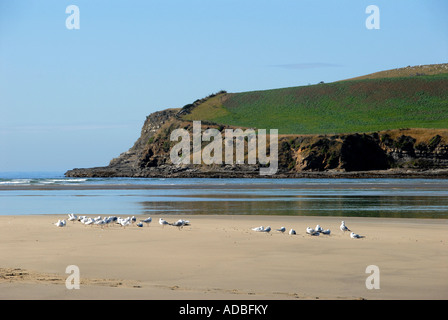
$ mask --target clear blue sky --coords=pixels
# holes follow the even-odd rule
[[[441,63],[448,63],[448,0],[255,0],[69,0],[0,0],[0,171],[63,171],[77,167],[103,166],[130,147],[138,137],[146,115],[169,107],[179,107],[222,89],[235,92],[315,84],[320,81],[330,82],[383,70],[411,65]],[[380,8],[380,30],[369,30],[365,27],[366,7],[372,4]],[[76,4],[80,11],[80,30],[66,29],[66,6]]]

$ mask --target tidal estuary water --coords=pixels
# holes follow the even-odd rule
[[[408,218],[433,218],[444,219],[448,218],[448,180],[440,179],[242,179],[163,179],[149,178],[65,178],[62,173],[0,173],[0,215],[21,215],[56,214],[64,216],[69,213],[98,216],[157,215],[169,214],[190,215],[208,214],[215,215],[288,215],[311,216],[354,216]]]

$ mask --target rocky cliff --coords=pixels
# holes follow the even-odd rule
[[[288,135],[278,136],[278,171],[273,177],[384,177],[418,176],[448,177],[448,129],[398,129],[394,130],[359,134],[315,135]],[[194,164],[174,165],[170,159],[170,151],[175,143],[170,141],[170,135],[173,130],[181,128],[192,132],[193,123],[180,117],[193,105],[186,105],[187,108],[166,110],[153,113],[147,117],[141,130],[141,136],[128,151],[111,160],[109,166],[81,169],[77,168],[66,172],[67,177],[239,177],[267,177],[259,175],[260,164],[228,164],[202,165]],[[226,128],[235,129],[234,127],[202,122],[202,129],[215,128],[222,132]],[[208,143],[203,143],[203,147]]]

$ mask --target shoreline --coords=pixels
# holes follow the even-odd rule
[[[283,300],[324,299],[448,299],[448,238],[447,234],[448,220],[436,219],[352,217],[276,216],[197,216],[162,215],[168,221],[175,221],[180,218],[190,220],[191,225],[180,229],[170,226],[163,227],[158,224],[159,215],[151,215],[154,221],[148,226],[111,227],[86,226],[78,222],[68,222],[66,227],[60,228],[53,225],[58,219],[65,219],[64,215],[35,215],[29,216],[0,216],[0,299],[78,299],[225,300],[254,299]],[[78,265],[81,272],[81,290],[68,290],[65,286],[65,268],[69,265]],[[381,286],[379,290],[368,290],[365,285],[367,265],[377,265],[381,272]],[[317,225],[331,229],[331,235],[309,236],[304,228]],[[338,228],[343,218],[350,229],[366,237],[361,239],[352,239]],[[251,227],[272,226],[270,234],[251,231]],[[288,231],[283,234],[274,230],[284,225]],[[297,231],[297,235],[286,234],[291,227]]]
[[[81,178],[183,178],[216,178],[243,179],[247,178],[256,179],[333,179],[424,179],[448,179],[448,169],[434,169],[430,170],[406,169],[393,169],[381,170],[359,171],[314,171],[288,172],[280,171],[273,175],[260,175],[258,171],[254,170],[249,171],[227,170],[205,170],[201,171],[197,169],[185,168],[171,168],[166,171],[162,170],[136,171],[122,170],[111,167],[95,167],[93,168],[74,168],[64,173],[64,177]]]
[[[396,188],[414,190],[448,190],[448,180],[447,183],[440,184],[436,183],[426,183],[423,185],[391,183],[376,183],[372,184],[366,183],[359,183],[355,184],[339,182],[328,184],[317,184],[283,183],[276,184],[268,183],[240,183],[218,184],[205,183],[203,184],[64,184],[26,185],[0,185],[0,191],[31,190],[121,190],[157,190],[188,189],[215,189],[219,190],[224,189],[246,189],[249,187],[252,189],[269,189],[273,188],[284,189],[345,189],[382,188],[387,189]]]

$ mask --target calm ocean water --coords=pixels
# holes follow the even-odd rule
[[[389,217],[414,218],[448,218],[448,180],[438,179],[200,179],[80,178],[68,178],[57,172],[17,173],[0,173],[0,215],[66,214],[73,213],[84,215],[144,215],[167,214],[192,215],[198,214],[265,215],[347,216]]]

